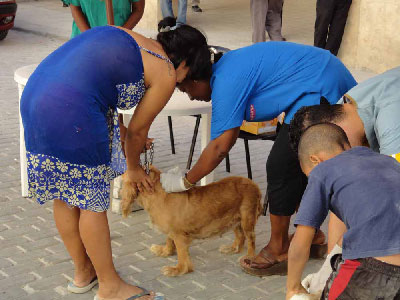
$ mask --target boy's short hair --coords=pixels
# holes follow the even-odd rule
[[[305,164],[309,163],[309,159],[310,155],[314,155],[320,152],[324,152],[329,153],[337,149],[346,150],[346,146],[350,148],[350,143],[344,130],[339,126],[335,124],[331,123],[319,123],[311,126],[306,129],[302,135],[299,142],[298,153],[299,159],[301,164]]]
[[[299,144],[300,138],[304,131],[309,127],[316,124],[327,122],[332,123],[337,122],[341,120],[345,117],[345,112],[342,105],[338,104],[330,105],[329,103],[327,104],[321,100],[321,104],[317,105],[309,106],[300,108],[295,114],[293,118],[290,123],[289,132],[290,145],[295,153],[297,153]]]

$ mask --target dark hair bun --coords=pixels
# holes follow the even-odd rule
[[[176,70],[182,61],[186,61],[186,64],[189,68],[188,79],[197,80],[206,80],[211,77],[212,71],[211,54],[209,50],[206,37],[197,29],[188,25],[182,25],[175,27],[176,22],[175,18],[167,17],[159,22],[158,27],[160,31],[157,36],[157,40],[162,46],[171,61],[172,61]]]
[[[166,17],[158,23],[158,32],[162,31],[160,30],[162,29],[171,28],[175,26],[176,26],[176,18],[172,17]]]

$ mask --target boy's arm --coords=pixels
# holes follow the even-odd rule
[[[308,226],[298,225],[294,236],[292,242],[291,240],[288,256],[288,267],[287,290],[286,299],[289,300],[294,294],[301,293],[307,293],[307,291],[302,287],[301,283],[301,279],[304,267],[309,258],[310,249],[312,242],[316,229],[312,227]]]

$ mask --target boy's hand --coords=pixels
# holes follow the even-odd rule
[[[305,288],[300,284],[296,289],[289,291],[287,291],[286,296],[286,300],[290,300],[294,295],[299,294],[305,294],[309,295],[309,294]]]

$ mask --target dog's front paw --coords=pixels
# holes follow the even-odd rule
[[[242,249],[239,248],[239,246],[226,245],[222,245],[221,247],[220,245],[219,251],[224,254],[233,254],[240,253]]]
[[[162,257],[166,257],[170,256],[174,254],[174,250],[168,249],[167,246],[161,245],[157,245],[153,244],[150,248],[150,251],[156,255],[157,256]]]
[[[164,266],[161,270],[161,271],[163,275],[172,277],[182,275],[186,273],[188,273],[192,271],[187,268],[182,268],[175,266],[177,267],[169,266]]]

